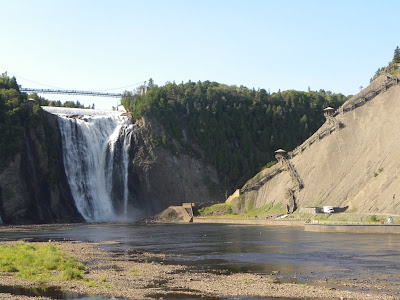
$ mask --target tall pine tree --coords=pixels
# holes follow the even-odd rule
[[[400,49],[398,45],[394,51],[394,55],[393,58],[392,63],[400,63]]]

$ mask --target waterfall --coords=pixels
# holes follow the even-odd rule
[[[122,116],[121,112],[80,109],[70,109],[47,107],[42,108],[47,111],[58,116],[58,122],[62,140],[64,166],[76,207],[86,221],[91,222],[128,220],[128,175],[129,153],[132,132],[134,128],[127,117]]]

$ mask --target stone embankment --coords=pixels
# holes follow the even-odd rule
[[[366,224],[362,225],[353,224],[347,225],[349,224],[305,224],[304,230],[311,232],[319,232],[342,233],[368,233],[391,234],[400,234],[400,225],[370,225]]]
[[[353,233],[364,233],[371,234],[375,233],[382,234],[400,234],[400,225],[376,224],[351,224],[344,222],[308,223],[309,221],[294,219],[250,219],[228,218],[219,218],[195,217],[192,223],[199,224],[224,224],[247,225],[274,226],[284,226],[303,227],[305,231],[314,232]]]
[[[253,225],[276,226],[290,226],[301,227],[305,225],[305,221],[299,220],[287,220],[281,219],[283,220],[265,219],[245,219],[215,218],[195,217],[193,219],[193,223],[197,223],[220,224],[225,224],[248,225]]]

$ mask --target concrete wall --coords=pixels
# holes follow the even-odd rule
[[[228,198],[225,202],[226,204],[227,202],[227,204],[232,202],[232,200],[240,196],[240,189],[237,189],[232,195],[228,197]]]
[[[312,214],[323,213],[323,209],[320,207],[300,207],[299,210],[300,213],[308,213]]]
[[[387,233],[400,234],[400,225],[338,225],[316,224],[305,224],[305,231],[314,232],[325,232],[348,233]]]
[[[280,226],[293,226],[300,227],[304,226],[305,222],[304,221],[294,220],[278,220],[256,219],[234,219],[214,218],[210,218],[197,217],[193,218],[193,223],[198,223],[221,224],[226,224],[249,225],[257,225]]]

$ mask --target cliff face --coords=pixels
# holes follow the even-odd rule
[[[145,117],[137,122],[138,127],[133,134],[130,155],[132,162],[129,167],[129,187],[130,201],[143,216],[149,216],[160,212],[169,206],[174,205],[179,205],[185,202],[220,202],[224,200],[222,192],[220,191],[218,177],[215,168],[206,164],[202,161],[185,154],[174,155],[171,150],[160,147],[153,147],[151,143],[150,134],[156,134],[158,135],[163,134],[163,128],[153,119]]]
[[[3,223],[10,224],[51,223],[68,222],[81,222],[84,221],[77,211],[74,204],[64,170],[61,153],[61,145],[59,132],[57,127],[56,116],[45,113],[42,122],[33,128],[27,125],[25,126],[23,151],[15,156],[4,169],[0,171],[0,210]]]
[[[257,208],[270,204],[293,205],[293,201],[297,207],[319,206],[328,205],[340,207],[348,207],[348,211],[368,213],[400,213],[400,206],[398,200],[400,193],[400,158],[398,154],[400,147],[400,133],[398,129],[400,124],[400,87],[395,80],[382,76],[376,80],[365,90],[351,99],[343,105],[333,119],[329,118],[325,124],[309,139],[279,163],[271,168],[263,171],[247,183],[240,198],[233,199],[232,205],[239,210],[244,210],[249,206]],[[303,186],[299,185],[287,164],[292,165]]]
[[[0,171],[0,217],[4,224],[59,223],[85,221],[76,208],[66,175],[63,162],[61,138],[56,116],[45,112],[45,120],[35,127],[25,126],[24,145],[23,151],[10,160],[7,166]],[[179,205],[184,202],[220,202],[224,200],[219,187],[218,177],[215,169],[196,159],[184,154],[176,156],[168,149],[152,146],[150,136],[162,134],[164,129],[153,119],[144,118],[137,122],[137,127],[132,134],[130,153],[130,161],[128,171],[128,187],[129,191],[128,202],[129,219],[135,220],[158,213],[171,205]]]

